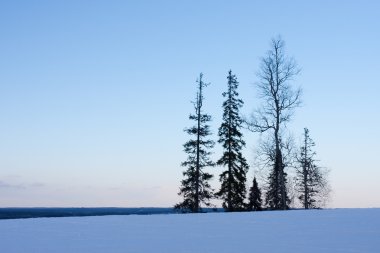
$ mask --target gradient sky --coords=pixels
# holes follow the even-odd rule
[[[124,206],[171,206],[179,200],[177,193],[182,176],[180,164],[186,157],[181,146],[189,137],[182,131],[192,123],[187,118],[193,108],[190,102],[195,97],[195,79],[202,70],[205,80],[212,83],[205,91],[205,110],[213,116],[212,128],[215,134],[221,121],[223,100],[221,93],[225,90],[227,72],[231,68],[240,82],[239,90],[245,102],[242,112],[248,116],[259,103],[254,85],[260,59],[269,48],[270,38],[280,34],[285,41],[287,53],[296,59],[302,71],[294,83],[303,88],[303,107],[297,110],[293,121],[288,127],[298,142],[304,126],[308,127],[315,142],[320,164],[331,170],[330,177],[333,193],[330,207],[380,207],[379,127],[380,123],[379,77],[380,63],[380,1],[155,1],[15,1],[0,2],[0,206]],[[244,132],[248,144],[244,154],[252,165],[258,134]],[[211,168],[210,172],[218,176],[222,168]],[[214,160],[222,153],[219,146],[215,151]],[[254,173],[252,167],[248,175],[250,181]],[[219,187],[216,177],[212,184]]]

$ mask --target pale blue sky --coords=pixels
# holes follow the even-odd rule
[[[221,94],[225,89],[227,72],[231,68],[240,82],[240,93],[245,102],[243,113],[250,114],[258,102],[254,85],[260,59],[269,48],[269,39],[280,34],[286,42],[286,51],[297,60],[303,72],[294,82],[303,88],[303,107],[297,110],[293,123],[289,127],[297,141],[305,126],[309,128],[322,164],[332,170],[330,176],[333,192],[331,207],[380,207],[379,126],[380,122],[378,94],[380,90],[378,74],[380,67],[380,1],[368,1],[1,1],[0,9],[0,206],[171,206],[179,200],[177,193],[183,168],[179,166],[186,156],[182,151],[182,144],[189,138],[182,130],[189,125],[188,115],[193,109],[190,101],[194,98],[196,76],[202,71],[206,81],[212,82],[205,92],[205,108],[214,118],[212,125],[215,134],[220,123],[222,98]],[[247,143],[246,155],[251,164],[258,134],[245,132]],[[222,168],[212,168],[211,172],[218,176]],[[214,158],[220,156],[220,148],[216,148]],[[250,180],[253,174],[253,167],[249,173]],[[219,187],[216,176],[214,186]]]

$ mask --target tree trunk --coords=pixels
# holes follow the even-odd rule
[[[305,209],[309,209],[308,200],[309,200],[308,195],[308,188],[307,181],[308,173],[307,169],[308,167],[308,163],[307,158],[308,160],[307,151],[308,147],[307,142],[307,135],[306,137],[307,132],[305,130],[305,135],[304,152],[304,157],[303,172],[304,196],[304,207]]]
[[[202,96],[202,75],[200,75],[199,84],[199,92],[197,102],[197,140],[196,169],[196,185],[195,204],[195,208],[194,212],[199,212],[199,187],[200,167],[200,137],[201,117],[201,110],[202,100],[201,102]]]

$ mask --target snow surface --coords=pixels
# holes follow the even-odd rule
[[[139,215],[117,216],[26,219],[12,220],[0,220],[0,252],[9,253],[69,253],[73,252],[82,253],[111,253],[115,252],[132,253],[214,253],[295,252],[321,253],[336,252],[348,253],[353,252],[380,252],[380,209],[334,209],[336,210],[281,211],[241,213],[174,214],[166,215]]]

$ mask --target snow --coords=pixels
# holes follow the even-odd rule
[[[380,209],[330,209],[332,210],[284,211],[237,213],[179,214],[161,215],[139,215],[87,217],[21,219],[15,220],[0,220],[0,252],[11,253],[35,252],[40,253],[70,253],[74,252],[109,253],[117,252],[130,253],[207,253],[284,252],[325,252],[361,252],[380,252]]]

